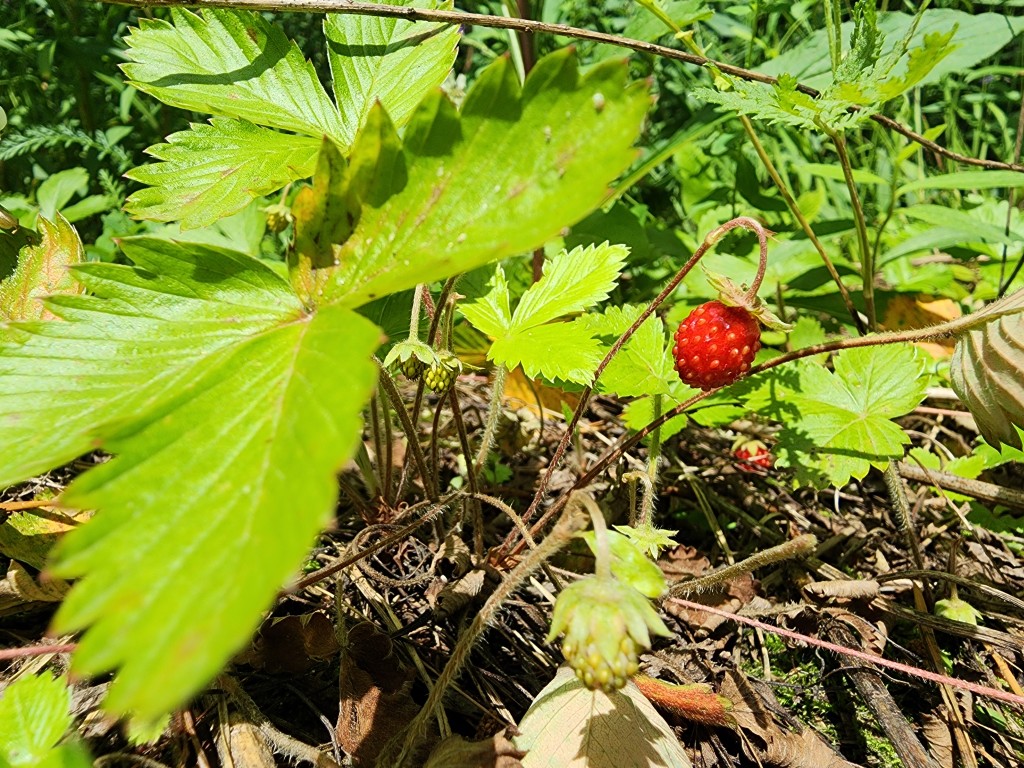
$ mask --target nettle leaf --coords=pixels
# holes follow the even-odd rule
[[[346,14],[326,15],[324,26],[336,103],[343,106],[341,113],[346,147],[351,144],[374,104],[378,99],[396,126],[405,124],[425,94],[443,82],[455,59],[460,33],[457,26],[425,22],[413,22],[392,18]],[[450,10],[453,2],[425,3],[402,0],[398,5]]]
[[[989,444],[998,449],[1002,443],[1021,450],[1022,444],[1018,427],[1024,428],[1024,386],[1021,375],[1024,364],[1024,291],[1018,291],[999,302],[995,302],[982,312],[994,312],[999,309],[1017,310],[1010,314],[1004,314],[959,336],[950,363],[951,382],[954,389],[973,415],[982,435]]]
[[[325,134],[344,142],[346,134],[341,115],[324,90],[313,67],[280,28],[255,12],[206,9],[202,16],[182,9],[171,9],[171,22],[141,17],[139,26],[126,38],[128,62],[122,67],[131,85],[171,106],[250,122],[319,138]]]
[[[131,170],[125,176],[148,186],[132,194],[126,201],[125,210],[140,218],[162,221],[180,221],[183,228],[195,228],[205,226],[245,208],[254,199],[273,192],[293,181],[311,176],[322,141],[312,137],[283,133],[258,126],[245,120],[214,118],[210,124],[192,124],[191,129],[167,136],[167,143],[150,147],[146,152],[161,161]]]
[[[847,349],[834,359],[834,374],[818,364],[806,363],[797,366],[798,380],[794,381],[792,369],[780,372],[781,379],[766,378],[769,395],[763,389],[753,397],[767,397],[762,412],[770,413],[784,423],[776,449],[780,465],[795,468],[799,479],[813,480],[823,478],[836,487],[844,485],[852,478],[863,478],[872,466],[883,468],[890,459],[900,458],[910,440],[903,429],[890,420],[912,411],[922,401],[929,380],[924,356],[914,347],[903,345]]]
[[[369,169],[357,177],[350,192],[363,202],[353,235],[334,249],[341,266],[325,277],[324,300],[355,304],[537,248],[584,217],[607,197],[609,185],[635,158],[634,144],[650,101],[645,83],[626,83],[627,68],[625,60],[602,61],[581,77],[570,49],[546,56],[534,67],[522,89],[509,59],[501,58],[484,70],[465,98],[461,112],[441,93],[430,94],[413,114],[398,152],[393,154],[395,129],[379,108],[373,110],[349,157],[350,165]]]
[[[59,212],[52,222],[40,216],[37,225],[41,240],[39,244],[25,247],[21,252],[15,272],[0,284],[0,320],[12,321],[46,319],[53,316],[46,310],[42,299],[50,295],[60,293],[77,293],[81,288],[69,273],[69,267],[84,261],[84,249],[75,229]],[[4,331],[0,327],[0,339],[4,338]]]
[[[541,374],[547,378],[588,384],[601,357],[600,346],[582,318],[572,322],[551,322],[568,315],[582,311],[605,299],[614,287],[628,254],[626,246],[605,244],[598,246],[578,247],[570,252],[563,251],[545,263],[543,276],[523,294],[511,317],[508,316],[508,291],[503,272],[499,268],[487,294],[468,305],[464,313],[470,321],[482,321],[476,328],[495,337],[487,357],[509,368],[521,365],[531,379]]]
[[[343,307],[329,307],[310,315],[284,280],[257,260],[221,248],[141,238],[122,242],[132,266],[85,264],[74,271],[90,295],[54,298],[48,306],[62,321],[13,325],[19,344],[0,345],[0,423],[6,438],[0,450],[0,485],[7,485],[100,446],[116,457],[77,479],[61,498],[66,505],[99,510],[93,521],[69,534],[58,547],[54,574],[79,579],[54,619],[57,632],[86,630],[72,661],[75,672],[90,675],[118,669],[106,706],[114,712],[151,720],[185,701],[245,643],[278,589],[294,571],[332,510],[336,496],[335,471],[356,447],[361,411],[376,377],[369,356],[380,340],[376,326]],[[259,564],[248,568],[240,578],[239,563]]]

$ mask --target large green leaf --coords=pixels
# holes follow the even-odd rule
[[[326,17],[324,26],[336,102],[340,108],[347,147],[352,142],[375,102],[379,100],[395,125],[403,125],[426,93],[444,80],[455,58],[460,34],[457,26],[351,14],[333,14]],[[452,2],[418,2],[404,0],[396,4],[451,10]]]
[[[132,85],[170,105],[190,110],[245,120],[257,124],[296,132],[319,138],[325,133],[343,142],[346,135],[340,114],[320,84],[315,71],[296,45],[287,39],[283,31],[257,13],[208,9],[200,16],[185,10],[173,9],[170,21],[142,18],[139,26],[126,38],[128,63],[122,66]]]
[[[461,114],[443,94],[430,95],[418,108],[407,127],[404,145],[399,145],[393,126],[380,109],[372,111],[349,159],[353,179],[349,193],[363,202],[353,234],[334,250],[340,266],[325,279],[324,298],[352,305],[538,247],[589,213],[608,195],[609,185],[635,158],[633,147],[650,101],[644,83],[626,84],[627,68],[624,60],[605,61],[580,76],[570,49],[542,58],[521,89],[510,61],[501,58],[484,71],[466,97]]]
[[[254,258],[212,247],[140,238],[123,243],[133,267],[89,263],[75,271],[91,295],[55,298],[49,308],[64,320],[14,326],[19,343],[0,347],[0,421],[6,438],[0,452],[0,485],[5,485],[100,446],[116,457],[79,478],[62,497],[68,505],[99,510],[93,521],[69,535],[59,546],[55,574],[80,578],[56,616],[57,632],[85,631],[72,667],[86,675],[120,668],[109,693],[107,708],[149,720],[181,703],[217,671],[247,639],[280,586],[294,570],[333,508],[336,495],[334,473],[357,444],[360,410],[373,386],[374,370],[368,358],[380,339],[376,326],[341,306],[309,314],[284,280]]]
[[[863,478],[871,466],[884,467],[890,459],[902,457],[909,438],[901,427],[890,420],[913,410],[923,399],[928,382],[924,358],[913,346],[889,345],[846,350],[836,357],[834,373],[818,364],[809,362],[775,372],[751,383],[754,389],[745,399],[750,409],[778,418],[784,424],[776,451],[781,465],[794,468],[799,479],[810,482],[825,480],[838,488],[853,478]]]
[[[184,228],[201,227],[241,210],[255,198],[268,194],[297,179],[308,177],[312,173],[321,141],[311,137],[274,131],[243,120],[215,118],[208,124],[193,124],[190,129],[167,136],[167,143],[150,147],[147,152],[162,162],[145,165],[128,172],[125,176],[148,186],[132,194],[126,202],[125,209],[136,217],[164,221],[179,221]]]

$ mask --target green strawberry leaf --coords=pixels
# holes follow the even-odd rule
[[[478,270],[463,278],[459,284],[460,290],[470,293],[468,300],[458,303],[458,309],[475,329],[493,338],[507,334],[512,324],[512,312],[510,308],[510,293],[503,267],[499,264],[483,284],[479,286],[479,290],[474,290],[473,278],[478,277],[483,270]]]
[[[71,725],[72,721],[69,711],[71,703],[71,692],[64,679],[54,677],[45,672],[37,676],[28,675],[15,680],[0,693],[0,723],[5,724],[0,730],[0,763],[12,766],[38,766],[46,759]]]
[[[380,340],[375,326],[344,307],[329,307],[311,316],[285,282],[259,261],[224,249],[141,238],[122,242],[133,267],[90,263],[74,270],[90,295],[54,298],[48,306],[61,320],[12,325],[19,343],[0,346],[0,423],[7,438],[0,450],[0,485],[6,485],[101,446],[116,457],[77,479],[61,498],[67,505],[99,510],[93,521],[69,534],[58,547],[54,574],[79,579],[56,615],[56,632],[85,631],[71,668],[82,675],[118,670],[105,705],[114,712],[152,721],[187,699],[245,643],[278,589],[294,571],[334,507],[336,492],[334,473],[357,445],[360,412],[376,376],[368,357]],[[239,563],[259,563],[239,577]]]
[[[483,71],[467,95],[460,113],[441,92],[426,97],[409,122],[402,145],[398,146],[394,128],[379,107],[372,110],[348,160],[353,169],[349,197],[363,202],[352,236],[335,247],[335,260],[341,265],[325,278],[324,300],[358,305],[377,297],[537,248],[592,211],[609,193],[609,185],[635,158],[634,144],[650,101],[644,83],[627,84],[625,61],[604,61],[580,76],[570,49],[546,56],[535,66],[522,89],[510,61],[502,57]]]
[[[41,299],[52,294],[78,292],[80,288],[70,275],[68,268],[84,260],[84,248],[73,226],[58,213],[52,222],[40,216],[37,223],[41,241],[38,245],[28,246],[22,249],[15,272],[0,284],[0,320],[10,321],[43,319],[51,316],[46,310]],[[0,339],[4,332],[0,330]]]
[[[350,145],[374,104],[379,101],[395,124],[404,125],[425,94],[443,82],[454,61],[460,36],[458,26],[349,14],[330,14],[325,17],[324,30],[328,43],[328,55],[336,103],[342,106],[341,116],[346,147]],[[453,2],[417,2],[402,0],[397,5],[452,10]]]
[[[592,380],[594,370],[602,357],[600,345],[588,329],[577,321],[547,324],[513,331],[508,335],[494,340],[488,354],[488,358],[510,370],[520,364],[529,378],[544,377],[550,380],[558,380],[586,384]]]
[[[324,90],[312,66],[281,29],[257,13],[208,9],[201,16],[182,9],[171,9],[171,22],[143,17],[126,39],[128,63],[122,65],[131,85],[171,106],[250,122],[318,138],[326,134],[346,144],[346,131],[340,114]]]
[[[148,186],[132,194],[126,201],[125,210],[140,218],[162,221],[180,221],[183,228],[195,228],[205,226],[244,208],[255,198],[272,193],[292,181],[311,176],[322,141],[315,138],[269,130],[243,120],[213,118],[210,124],[193,124],[189,130],[169,135],[166,143],[150,147],[147,152],[161,161],[133,169],[125,176]]]
[[[639,398],[628,404],[623,413],[623,421],[628,428],[633,431],[640,431],[655,419],[653,395]],[[687,415],[681,414],[672,418],[661,426],[660,436],[662,441],[667,440],[684,429],[689,420]],[[675,405],[675,402],[663,401],[662,412]]]
[[[503,271],[499,267],[488,285],[488,292],[466,305],[462,311],[478,329],[495,337],[487,358],[511,369],[520,365],[531,379],[537,376],[579,383],[589,383],[601,356],[600,347],[582,317],[573,322],[550,322],[565,315],[581,311],[606,298],[614,286],[628,253],[624,246],[613,246],[605,243],[599,246],[579,247],[570,252],[564,251],[545,263],[543,277],[525,292],[511,317],[508,311],[509,297]]]
[[[569,252],[563,251],[544,263],[543,276],[524,293],[513,314],[511,330],[515,331],[541,325],[561,317],[583,311],[606,299],[615,286],[628,254],[628,247],[606,243],[596,246],[578,247]]]
[[[639,397],[656,394],[670,394],[672,384],[678,380],[667,344],[664,324],[660,318],[652,314],[640,327],[611,361],[596,384],[599,391],[622,397]],[[641,306],[608,307],[602,314],[585,314],[580,320],[603,344],[602,357],[645,309]]]
[[[912,411],[923,399],[929,379],[924,358],[914,347],[901,345],[848,349],[835,357],[835,374],[817,364],[805,362],[795,367],[799,380],[793,381],[793,371],[782,371],[778,380],[764,379],[774,392],[764,400],[762,412],[771,414],[784,423],[776,449],[779,465],[795,468],[798,480],[817,481],[824,479],[836,487],[844,486],[852,478],[864,478],[872,465],[883,469],[889,459],[900,458],[910,440],[903,429],[890,420]],[[766,397],[764,388],[754,397]]]

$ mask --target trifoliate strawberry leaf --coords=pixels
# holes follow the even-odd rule
[[[171,9],[171,22],[141,17],[139,26],[126,38],[128,63],[122,65],[131,85],[169,105],[304,134],[318,139],[326,134],[346,144],[346,131],[339,112],[324,90],[313,67],[280,28],[255,12],[206,9],[201,16],[185,10]]]
[[[425,94],[443,82],[454,61],[460,34],[458,26],[424,22],[413,22],[392,18],[346,14],[332,14],[325,17],[324,29],[336,103],[340,106],[346,146],[350,145],[373,105],[378,99],[396,126],[404,125]],[[392,4],[448,10],[453,8],[452,2],[419,2],[403,0]]]
[[[69,273],[69,267],[82,261],[84,257],[84,249],[75,229],[59,212],[52,222],[40,217],[36,226],[42,239],[39,244],[25,247],[21,251],[15,272],[0,284],[0,320],[13,321],[44,319],[52,316],[46,310],[42,300],[47,296],[59,293],[77,293],[81,288]],[[4,331],[0,326],[0,339],[4,338]]]
[[[162,161],[132,169],[125,176],[148,186],[132,194],[125,203],[125,210],[138,217],[160,221],[180,221],[183,228],[203,227],[246,207],[253,199],[274,192],[288,183],[311,175],[321,143],[317,138],[269,130],[243,120],[215,118],[208,124],[193,124],[190,129],[167,136],[167,143],[150,147],[146,152]]]
[[[77,673],[95,674],[118,669],[107,700],[108,709],[150,721],[186,700],[245,642],[278,589],[295,570],[333,507],[336,494],[334,473],[357,444],[360,411],[374,383],[374,369],[368,358],[380,339],[376,326],[343,307],[330,307],[311,315],[283,279],[257,260],[224,249],[137,238],[122,244],[133,265],[85,264],[74,270],[90,295],[53,298],[48,308],[63,320],[12,325],[17,342],[0,346],[0,423],[6,438],[0,450],[0,485],[6,485],[98,447],[115,457],[77,479],[61,498],[66,505],[99,510],[93,521],[71,533],[59,546],[55,574],[79,579],[54,620],[58,632],[86,630],[71,665]],[[258,563],[239,576],[239,563]]]
[[[508,317],[508,290],[499,267],[487,293],[467,305],[464,311],[468,319],[482,321],[478,329],[495,336],[487,358],[510,368],[521,365],[529,377],[541,376],[579,383],[589,383],[601,357],[600,346],[582,317],[574,322],[551,322],[568,314],[581,311],[604,299],[614,287],[628,252],[625,246],[604,244],[599,246],[579,247],[570,252],[563,251],[545,263],[543,277],[524,293],[512,316]]]
[[[824,479],[836,487],[844,485],[852,478],[862,478],[872,466],[883,468],[890,459],[900,458],[910,440],[903,429],[890,420],[910,412],[923,399],[928,382],[924,357],[914,347],[898,345],[848,349],[835,358],[835,374],[812,362],[796,366],[798,381],[793,381],[791,369],[774,382],[774,392],[761,413],[771,414],[784,423],[776,449],[779,465],[796,469],[798,479],[810,481]]]
[[[71,703],[71,692],[64,679],[55,679],[49,673],[45,672],[37,676],[28,675],[12,682],[0,694],[0,722],[3,726],[0,730],[0,765],[37,767],[43,763],[71,725],[72,721],[69,711]]]
[[[379,109],[372,110],[348,160],[351,166],[366,170],[354,175],[349,195],[363,203],[352,235],[334,250],[339,266],[325,280],[323,300],[358,305],[370,299],[534,249],[585,216],[607,196],[608,186],[636,157],[632,147],[650,102],[644,83],[627,84],[625,61],[604,61],[580,76],[570,49],[549,55],[536,64],[521,89],[512,64],[503,57],[485,69],[467,94],[460,114],[444,94],[432,94],[418,107],[408,125],[400,151],[392,154],[394,128]]]
[[[653,315],[646,320],[607,366],[596,385],[599,391],[622,397],[640,397],[650,394],[669,394],[672,381],[677,378],[666,342],[664,325],[661,319]],[[642,313],[644,307],[640,306],[608,307],[602,314],[591,313],[581,317],[579,322],[590,329],[602,344],[602,357]]]
[[[576,248],[569,252],[563,251],[543,264],[543,276],[524,293],[513,314],[512,331],[544,324],[561,317],[583,311],[604,300],[614,288],[628,255],[628,247],[621,245],[612,245],[606,242],[600,245]]]
[[[544,377],[550,380],[559,380],[585,384],[592,380],[594,370],[602,357],[599,343],[586,328],[577,321],[554,323],[512,331],[509,335],[495,339],[488,353],[489,359],[510,369],[521,365],[529,378]]]

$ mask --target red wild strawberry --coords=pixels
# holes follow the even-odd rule
[[[738,460],[737,465],[738,469],[745,472],[756,472],[758,467],[770,470],[774,465],[774,459],[766,444],[759,440],[748,440],[741,437],[734,446],[733,455]]]
[[[684,319],[676,333],[674,350],[675,368],[684,383],[706,391],[729,384],[748,371],[760,346],[760,324],[745,308],[727,306],[719,301],[711,301],[697,307]]]

